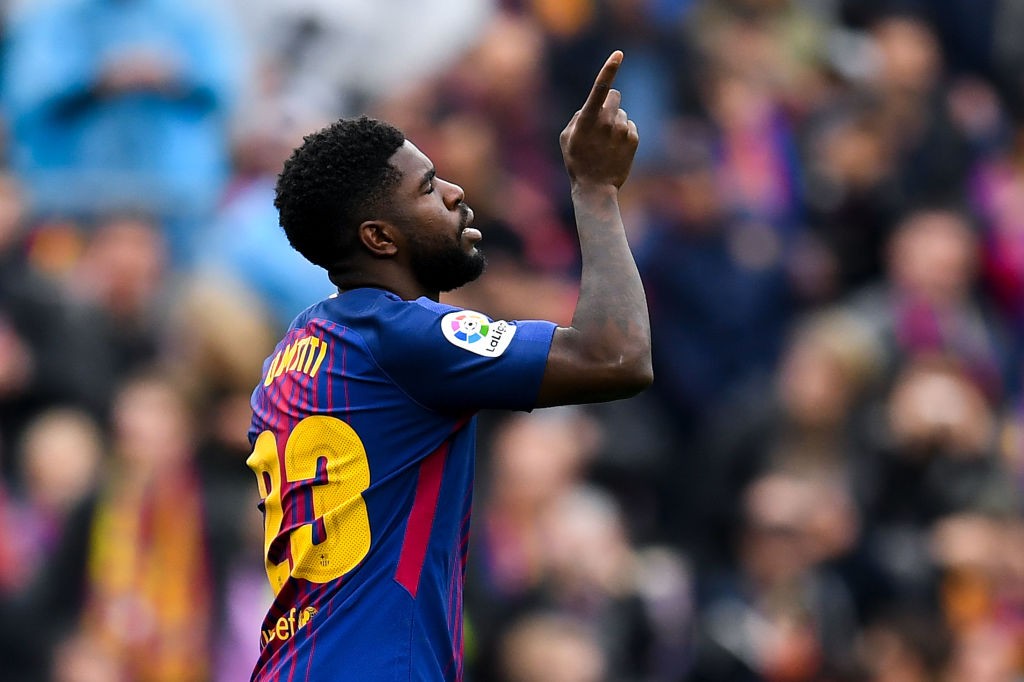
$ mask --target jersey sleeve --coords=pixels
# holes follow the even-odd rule
[[[518,321],[493,320],[477,312],[450,307],[425,299],[419,299],[389,313],[394,319],[383,321],[389,331],[380,335],[378,361],[385,372],[413,399],[425,407],[446,412],[491,408],[521,410],[529,410],[535,407],[555,328],[552,322],[534,320]]]

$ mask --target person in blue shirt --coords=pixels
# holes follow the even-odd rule
[[[637,129],[620,107],[621,94],[610,87],[623,56],[618,50],[607,59],[588,98],[560,136],[571,185],[583,258],[581,293],[569,328],[542,321],[505,321],[438,303],[439,294],[477,278],[484,269],[481,238],[460,187],[439,177],[431,161],[394,126],[368,118],[339,121],[306,138],[284,166],[275,195],[282,225],[294,249],[327,271],[338,292],[300,313],[266,362],[252,399],[249,467],[255,472],[264,511],[266,571],[276,596],[263,625],[260,656],[252,680],[450,681],[463,679],[462,595],[472,494],[476,411],[485,408],[528,410],[537,407],[618,399],[638,393],[651,383],[650,330],[643,288],[627,243],[618,205],[618,192],[629,173],[638,143]]]
[[[278,224],[278,214],[273,204],[276,174],[259,176],[243,186],[232,189],[230,200],[221,207],[208,232],[204,234],[204,247],[197,259],[199,269],[217,277],[227,276],[259,296],[271,315],[275,330],[286,329],[295,315],[306,307],[315,292],[330,293],[331,287],[321,271],[290,248]]]
[[[55,0],[30,4],[13,15],[9,28],[3,72],[3,105],[10,124],[11,166],[29,191],[33,212],[89,219],[110,212],[138,211],[148,213],[164,222],[174,257],[181,261],[190,257],[195,233],[212,214],[230,172],[227,126],[241,83],[243,59],[235,34],[212,11],[189,0]]]

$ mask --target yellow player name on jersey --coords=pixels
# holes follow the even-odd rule
[[[328,343],[320,338],[313,336],[307,336],[298,339],[289,344],[282,350],[277,353],[272,362],[264,380],[264,386],[269,387],[273,381],[287,372],[297,371],[315,378],[327,353]]]

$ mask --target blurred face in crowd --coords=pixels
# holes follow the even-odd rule
[[[884,617],[869,625],[863,632],[857,643],[857,656],[865,671],[865,679],[871,682],[931,682],[942,679],[949,653],[948,635],[941,620],[927,617],[920,614],[896,614]],[[955,677],[950,679],[959,680],[975,679]]]
[[[474,198],[474,207],[480,208],[483,203],[485,213],[495,204],[500,202],[500,196],[490,196],[495,190],[493,183],[500,168],[494,161],[499,155],[497,133],[493,124],[487,118],[467,114],[454,116],[445,120],[438,129],[437,152],[432,154],[438,165],[444,167],[448,176],[459,178],[467,195]]]
[[[83,632],[77,632],[60,644],[54,655],[52,678],[54,682],[128,682],[116,658],[103,643],[93,636],[89,636]]]
[[[539,56],[544,54],[544,37],[535,23],[506,12],[499,15],[489,26],[487,34],[463,62],[461,70],[466,88],[492,107],[498,117],[513,111],[524,111],[524,104],[533,100],[538,86],[543,80],[540,75],[542,62]]]
[[[557,412],[544,416],[517,416],[507,421],[495,440],[492,476],[496,483],[491,494],[493,499],[504,506],[537,512],[557,498],[573,481],[585,459],[586,438],[580,435],[587,430],[574,420],[559,416]]]
[[[601,682],[605,680],[606,658],[594,636],[581,625],[560,616],[535,615],[525,617],[513,625],[503,639],[501,646],[503,669],[509,682]]]
[[[790,346],[784,357],[779,376],[779,390],[783,404],[789,417],[797,423],[808,427],[838,425],[845,418],[851,396],[852,390],[839,362],[828,350],[810,338],[801,338]]]
[[[619,507],[613,498],[598,491],[577,486],[561,494],[545,517],[548,561],[559,591],[572,595],[586,595],[593,597],[616,595],[624,588],[632,554],[625,532]]]
[[[56,410],[41,415],[28,426],[22,440],[22,461],[25,483],[34,502],[54,512],[66,512],[90,491],[96,479],[103,452],[102,438],[98,426],[85,414],[69,410]]]
[[[825,313],[811,318],[800,327],[786,348],[778,374],[777,393],[788,418],[797,425],[810,428],[835,428],[844,423],[858,396],[878,371],[878,350],[871,332],[852,317],[839,313]]]
[[[968,296],[976,269],[977,245],[975,238],[962,216],[954,212],[940,211],[927,211],[914,214],[899,226],[890,243],[889,256],[889,276],[893,283],[904,293],[937,306],[956,305]]]
[[[711,111],[716,123],[724,130],[738,132],[757,128],[767,122],[772,115],[773,103],[769,92],[766,87],[750,78],[721,74],[712,83]]]
[[[980,624],[959,633],[956,639],[951,666],[951,679],[978,682],[1014,682],[1019,679],[1020,644],[1010,629],[992,624]]]
[[[113,410],[115,449],[124,461],[140,474],[155,474],[169,469],[187,460],[192,452],[193,439],[192,424],[182,396],[169,384],[159,379],[145,378],[128,382],[115,398]]]
[[[891,156],[896,146],[886,144],[885,138],[877,127],[864,120],[853,120],[841,123],[826,131],[819,142],[818,153],[823,171],[830,180],[842,186],[858,190],[870,189],[885,178],[891,170],[893,162]]]
[[[888,407],[890,428],[897,443],[903,453],[924,455],[937,452],[966,456],[977,456],[986,453],[992,438],[993,418],[983,394],[970,380],[954,367],[924,360],[911,365],[900,377],[890,395]]]
[[[809,513],[815,500],[811,489],[802,482],[785,475],[768,475],[752,483],[744,494],[744,506],[745,524],[740,553],[745,572],[762,588],[768,589],[778,586],[785,586],[801,577],[810,566],[810,540],[806,526]]]
[[[92,298],[118,318],[129,318],[149,313],[149,305],[162,287],[166,258],[166,245],[157,225],[145,219],[126,217],[113,219],[99,226],[93,234],[82,258],[78,280]]]
[[[879,77],[882,87],[920,94],[930,91],[937,80],[941,67],[941,57],[938,43],[931,29],[922,21],[908,17],[890,17],[876,24],[872,34],[879,57]]]
[[[664,211],[680,230],[688,234],[696,235],[715,232],[718,228],[722,210],[722,205],[715,176],[710,167],[685,168],[660,181],[665,190],[655,193],[664,198]]]

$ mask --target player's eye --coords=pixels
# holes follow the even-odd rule
[[[434,181],[430,180],[427,185],[427,187],[425,191],[425,194],[430,194],[434,192]]]

